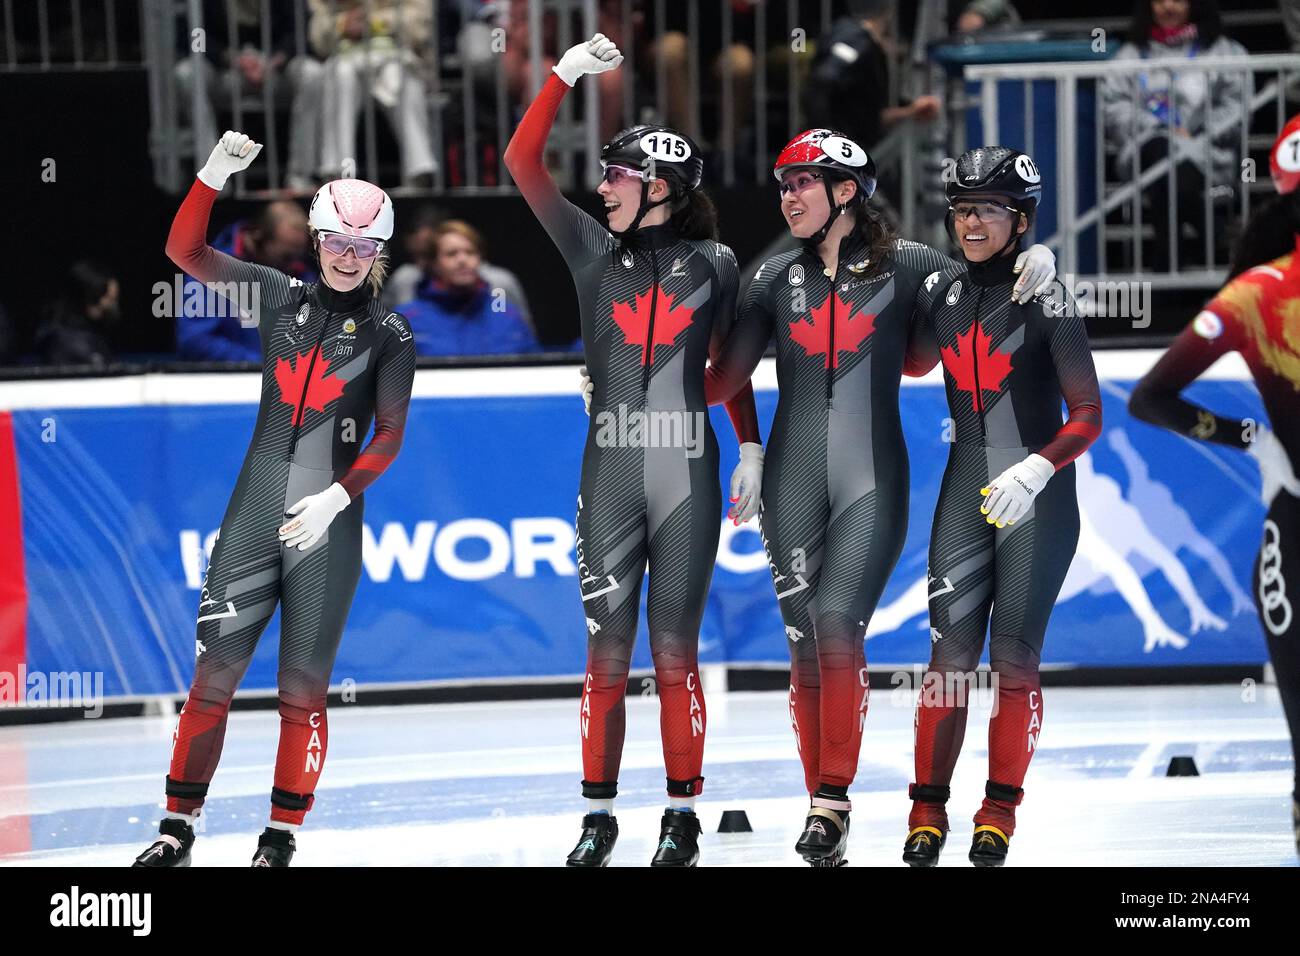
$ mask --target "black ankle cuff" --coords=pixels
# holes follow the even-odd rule
[[[167,775],[165,789],[165,796],[181,799],[203,801],[206,797],[210,785],[206,783],[194,783],[176,780]]]
[[[950,786],[929,784],[919,784],[913,783],[909,785],[908,794],[909,798],[914,801],[935,804],[946,804],[950,797]]]
[[[695,796],[702,792],[704,778],[700,776],[691,780],[675,780],[671,778],[666,778],[667,792],[670,796],[683,797]]]
[[[986,798],[1018,806],[1023,799],[1024,789],[998,783],[990,780],[986,782]]]
[[[617,781],[602,782],[588,781],[584,779],[582,783],[582,796],[587,799],[614,800],[617,794]]]

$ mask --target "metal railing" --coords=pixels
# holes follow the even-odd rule
[[[1037,223],[1039,239],[1057,251],[1061,273],[1079,274],[1084,234],[1092,229],[1095,254],[1089,274],[1123,274],[1156,287],[1214,288],[1225,280],[1228,264],[1224,230],[1250,216],[1253,193],[1270,191],[1267,148],[1287,117],[1287,87],[1300,76],[1300,54],[1255,56],[966,66],[963,78],[979,84],[978,102],[984,141],[1034,151],[1033,86],[1038,83],[1053,83],[1054,175],[1042,185],[1055,199],[1055,223]],[[1241,90],[1236,108],[1230,103],[1192,105],[1205,117],[1192,128],[1180,127],[1179,87],[1170,77],[1202,77],[1201,90],[1227,76]],[[999,96],[1011,84],[1019,84],[1025,106],[1021,142],[1004,142]],[[1124,79],[1145,77],[1164,85],[1163,117],[1150,111],[1135,82],[1124,102]],[[1199,209],[1187,209],[1180,195],[1179,176],[1203,177]],[[1092,99],[1092,152],[1080,148],[1080,104]],[[1155,190],[1165,207],[1143,211],[1143,196]],[[1154,249],[1155,268],[1143,248],[1150,234],[1164,247]],[[1079,202],[1085,184],[1095,188],[1095,200],[1084,208]],[[1199,225],[1192,249],[1183,229]],[[1155,146],[1145,158],[1142,153],[1146,144]]]
[[[457,38],[438,35],[443,13],[462,7],[453,0],[427,0],[432,16],[432,35],[416,51],[421,88],[428,104],[428,135],[437,164],[431,192],[463,194],[513,192],[501,158],[511,130],[545,79],[549,66],[567,47],[598,30],[615,37],[625,55],[618,96],[603,96],[594,80],[564,101],[549,146],[561,162],[556,174],[565,189],[587,188],[599,177],[598,149],[609,132],[635,123],[659,120],[699,132],[713,153],[709,181],[721,185],[769,182],[773,152],[804,123],[802,103],[817,40],[832,26],[832,0],[756,0],[751,23],[743,28],[730,0],[533,0],[483,5],[480,17],[462,20]],[[149,71],[154,163],[158,185],[177,192],[189,181],[189,166],[202,163],[211,144],[196,141],[193,117],[201,114],[202,99],[211,96],[212,71],[202,65],[203,52],[185,50],[179,39],[204,30],[210,44],[234,44],[233,27],[203,23],[204,4],[196,0],[141,0]],[[267,155],[252,176],[234,180],[235,194],[280,189],[286,183],[275,131],[274,74],[255,96],[243,88],[233,64],[218,79],[235,94],[221,110],[237,128],[255,112],[266,128]],[[383,160],[373,92],[377,70],[364,75],[364,112],[353,151],[353,173],[391,187],[395,178]],[[304,0],[262,0],[261,50],[271,49],[268,3],[291,4],[295,10],[294,55],[310,59],[311,14]],[[891,72],[897,86],[919,93],[931,82],[924,58],[898,56]],[[904,219],[914,217],[914,173],[910,145],[885,152],[905,186]],[[718,46],[703,50],[698,28],[706,15],[720,32]],[[182,97],[176,90],[177,69],[184,59],[190,61],[190,96]],[[917,20],[928,28],[944,0],[924,0]],[[753,105],[748,119],[739,116],[738,95]],[[393,41],[400,47],[407,26],[398,18]],[[377,39],[367,31],[359,43],[368,53]],[[387,3],[365,0],[366,17]],[[662,40],[675,32],[672,56],[667,55]],[[670,13],[681,17],[683,28],[670,31]],[[233,19],[235,0],[226,0],[227,19]],[[749,72],[738,86],[737,63]],[[745,49],[727,55],[734,42]],[[710,117],[710,129],[701,129],[701,120]],[[342,170],[316,170],[336,177]],[[341,6],[330,0],[331,15]]]
[[[132,0],[38,0],[3,0],[0,10],[0,72],[18,73],[37,72],[84,72],[140,68],[140,51],[119,46],[119,13],[129,21],[134,14]]]

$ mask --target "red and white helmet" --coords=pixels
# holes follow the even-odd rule
[[[829,168],[856,181],[864,199],[872,197],[876,186],[876,168],[869,154],[858,144],[843,134],[827,128],[814,128],[799,134],[783,148],[777,158],[773,170],[774,176],[779,182],[786,169],[800,167]]]
[[[390,240],[394,230],[394,214],[391,199],[384,190],[368,182],[354,179],[342,179],[328,182],[317,191],[309,208],[309,223],[315,230],[378,240]]]
[[[1284,195],[1293,192],[1300,184],[1300,114],[1288,121],[1281,131],[1270,151],[1270,173],[1277,192]]]

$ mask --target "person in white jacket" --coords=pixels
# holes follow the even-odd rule
[[[1217,72],[1195,69],[1194,60],[1205,57],[1247,57],[1246,49],[1222,33],[1217,0],[1139,0],[1127,39],[1114,58],[1117,63],[1138,60],[1152,61],[1152,70],[1139,73],[1114,73],[1098,83],[1108,142],[1113,150],[1118,173],[1126,181],[1134,178],[1172,153],[1175,169],[1177,266],[1212,266],[1205,261],[1205,191],[1224,190],[1239,184],[1237,145],[1241,137],[1245,84],[1242,72]],[[1171,200],[1168,176],[1158,177],[1141,192],[1150,200],[1142,219],[1155,231],[1153,256],[1144,256],[1144,263],[1160,273],[1173,268],[1168,210]],[[1223,236],[1223,225],[1215,225],[1215,235]]]
[[[356,169],[343,170],[344,161],[357,156],[357,121],[367,93],[375,98],[387,114],[401,152],[402,184],[431,188],[437,164],[432,149],[422,63],[432,30],[432,4],[418,0],[310,0],[310,38],[313,51],[325,60],[321,170],[324,179],[356,175]]]

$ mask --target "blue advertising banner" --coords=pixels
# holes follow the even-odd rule
[[[576,393],[414,398],[402,454],[365,496],[364,570],[332,679],[366,684],[515,679],[582,674],[587,635],[576,576],[573,526],[586,419]],[[28,407],[11,412],[19,476],[27,602],[26,664],[32,671],[101,671],[110,696],[184,692],[192,675],[196,612],[205,564],[253,427],[254,405],[242,404],[126,404],[109,407]],[[1257,467],[1246,454],[1194,443],[1129,419],[1124,406],[1132,381],[1103,380],[1105,430],[1076,467],[1083,528],[1078,551],[1048,630],[1043,659],[1047,666],[1150,666],[1262,662],[1267,657],[1248,589],[1263,516]],[[868,631],[868,663],[908,665],[927,660],[926,555],[931,518],[947,453],[942,425],[947,413],[942,387],[928,383],[902,389],[902,414],[913,469],[906,548]],[[789,658],[756,521],[738,529],[719,515],[723,535],[701,638],[702,663],[779,664]],[[1193,386],[1192,397],[1227,414],[1261,417],[1259,397],[1245,381],[1211,380]],[[278,619],[271,622],[242,686],[246,689],[275,686]],[[721,446],[723,483],[736,460],[735,440],[725,414],[715,408],[712,421]],[[758,406],[765,435],[775,407],[776,392],[759,390]],[[643,636],[632,666],[651,667]]]

